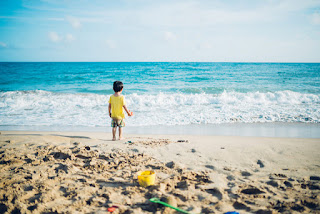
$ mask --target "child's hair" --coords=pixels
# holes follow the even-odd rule
[[[123,83],[120,81],[115,81],[113,84],[113,90],[116,92],[120,92],[123,88]]]

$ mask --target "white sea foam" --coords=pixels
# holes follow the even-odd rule
[[[233,92],[224,92],[220,94],[190,94],[174,93],[172,94],[160,93],[156,95],[144,94],[133,94],[125,95],[129,109],[135,113],[135,116],[127,119],[127,125],[133,126],[154,125],[176,125],[199,124],[210,124],[244,122],[244,123],[267,122],[295,122],[320,123],[320,95],[310,94],[306,94],[290,91],[279,91],[266,93],[256,92],[245,93]],[[43,91],[13,91],[9,92],[0,92],[0,125],[5,126],[35,125],[56,126],[109,126],[110,120],[108,116],[108,95],[58,93]]]

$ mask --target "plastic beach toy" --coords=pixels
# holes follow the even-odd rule
[[[130,141],[128,141],[124,143],[128,144],[132,144],[134,142]]]
[[[142,172],[138,172],[138,181],[140,185],[140,186],[145,187],[152,185],[154,185],[155,181],[155,172],[153,171],[140,171]]]
[[[171,208],[178,211],[182,213],[191,214],[193,214],[189,212],[173,206],[164,202],[157,198],[152,198],[148,200],[154,203],[158,203]]]
[[[108,208],[108,210],[107,208],[108,212],[112,212],[111,213],[115,211],[118,207],[118,206],[113,205],[113,206]]]

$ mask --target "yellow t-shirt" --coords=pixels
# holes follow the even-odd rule
[[[123,111],[123,106],[126,105],[125,99],[123,95],[117,97],[113,95],[111,95],[109,101],[109,102],[111,105],[111,117],[114,119],[120,120],[125,118],[124,109]]]

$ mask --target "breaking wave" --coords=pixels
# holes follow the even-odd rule
[[[127,118],[127,125],[133,126],[164,125],[211,124],[227,123],[288,122],[320,123],[320,96],[316,94],[300,93],[292,91],[263,92],[251,92],[243,93],[231,91],[231,92],[224,91],[218,94],[211,94],[201,93],[195,94],[173,93],[143,94],[129,94],[125,95],[127,102],[128,108],[135,113],[134,117]],[[0,92],[0,124],[4,126],[33,125],[58,126],[86,126],[90,127],[101,126],[109,126],[110,120],[108,116],[108,103],[109,95],[82,93],[61,93],[38,90],[36,91],[16,91]]]

